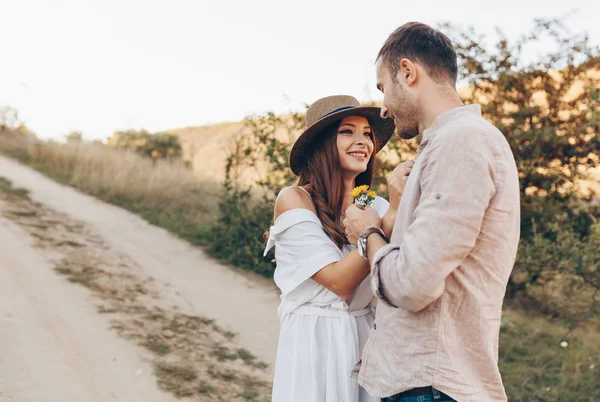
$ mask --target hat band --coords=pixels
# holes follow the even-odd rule
[[[320,120],[332,114],[345,110],[355,108],[354,106],[345,106],[347,107],[342,107],[334,110],[320,117],[319,120]]]

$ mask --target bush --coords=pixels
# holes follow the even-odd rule
[[[252,270],[262,275],[272,276],[275,266],[271,257],[266,260],[263,256],[263,250],[266,244],[263,237],[272,220],[274,201],[279,190],[293,183],[294,177],[288,167],[289,161],[289,150],[292,142],[303,126],[304,119],[302,114],[295,114],[285,117],[278,117],[273,112],[262,115],[247,118],[244,123],[249,130],[238,138],[232,145],[231,152],[227,159],[226,176],[220,203],[220,216],[217,223],[213,226],[208,250],[212,255],[239,267]],[[252,170],[257,178],[254,183],[246,184],[240,179],[248,169]]]
[[[273,276],[275,266],[271,260],[263,258],[263,250],[266,244],[263,238],[263,234],[267,229],[273,213],[273,204],[263,197],[264,202],[256,202],[253,198],[251,188],[242,189],[231,187],[225,190],[219,205],[220,217],[217,223],[213,226],[207,251],[216,257],[237,267],[250,270],[267,277]]]
[[[524,240],[521,245],[509,285],[509,295],[513,300],[522,301],[542,313],[561,320],[564,327],[568,329],[564,337],[586,321],[598,316],[600,312],[600,223],[595,223],[591,228],[589,237],[582,238],[572,231],[559,231],[553,240],[536,234],[532,240]]]
[[[158,133],[152,134],[144,130],[129,130],[125,131],[117,131],[108,140],[108,145],[118,148],[131,150],[139,154],[156,160],[163,159],[180,159],[182,155],[182,148],[179,139],[176,135],[169,133]]]

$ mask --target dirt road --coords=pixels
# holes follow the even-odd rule
[[[161,229],[150,225],[137,216],[58,184],[12,160],[0,157],[0,402],[165,401],[177,400],[222,401],[268,400],[278,329],[276,313],[278,293],[270,281],[219,264],[194,247]]]

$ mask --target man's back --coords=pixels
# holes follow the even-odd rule
[[[424,134],[418,156],[414,165],[401,202],[390,244],[378,251],[372,262],[373,289],[380,297],[375,325],[364,351],[358,381],[373,395],[384,397],[414,388],[431,386],[461,401],[504,401],[506,397],[497,365],[498,341],[502,304],[508,279],[513,266],[519,239],[520,215],[518,174],[512,153],[504,136],[492,125],[483,119],[477,104],[452,109],[437,118]]]

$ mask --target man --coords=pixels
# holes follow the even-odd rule
[[[450,40],[442,33],[422,23],[407,23],[391,34],[380,51],[376,62],[378,87],[384,94],[382,116],[394,119],[400,138],[409,139],[421,134],[422,138],[414,165],[399,165],[387,181],[392,186],[410,171],[398,210],[390,243],[379,230],[381,222],[375,210],[368,207],[364,210],[352,205],[346,212],[344,223],[349,239],[358,241],[359,248],[371,264],[372,287],[379,299],[375,323],[356,370],[358,381],[374,396],[383,397],[382,401],[507,401],[498,366],[498,341],[502,306],[506,285],[514,263],[520,234],[520,214],[518,173],[512,152],[503,134],[483,118],[479,105],[463,105],[456,91],[457,57]]]

